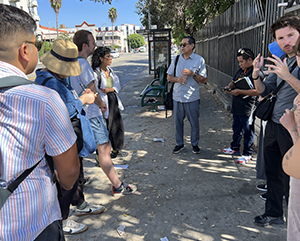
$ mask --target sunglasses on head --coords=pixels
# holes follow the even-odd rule
[[[35,47],[36,47],[38,51],[40,51],[43,45],[43,41],[34,41],[36,42],[28,41],[24,41],[23,44],[26,44],[27,43],[35,45]]]
[[[246,52],[243,48],[242,48],[238,50],[238,53],[243,55],[244,54],[245,54],[252,58],[250,54]]]
[[[186,47],[186,46],[191,44],[187,43],[183,43],[179,45],[181,46],[179,47]]]

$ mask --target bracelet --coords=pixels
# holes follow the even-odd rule
[[[253,78],[253,80],[257,80],[259,78],[259,74],[256,78]]]

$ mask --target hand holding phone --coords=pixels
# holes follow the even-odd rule
[[[222,88],[224,92],[227,91],[227,92],[231,92],[231,88],[230,90],[228,87],[224,87]]]

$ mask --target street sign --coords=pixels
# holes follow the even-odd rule
[[[136,32],[141,35],[148,35],[150,32],[150,30],[146,29],[142,29],[144,30],[137,30]]]

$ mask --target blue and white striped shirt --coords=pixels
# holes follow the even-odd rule
[[[43,86],[31,84],[6,89],[0,89],[0,187],[5,188],[21,174],[26,169],[30,168],[42,159],[41,163],[32,172],[19,186],[8,199],[0,211],[0,241],[6,241],[15,240],[22,241],[33,240],[49,225],[55,221],[61,219],[61,214],[59,204],[57,198],[57,192],[56,187],[51,180],[51,171],[44,157],[45,152],[51,156],[55,156],[61,154],[67,150],[75,143],[76,139],[69,117],[66,107],[56,92]],[[0,61],[0,78],[12,75],[16,75],[26,77],[20,70],[9,64]]]

